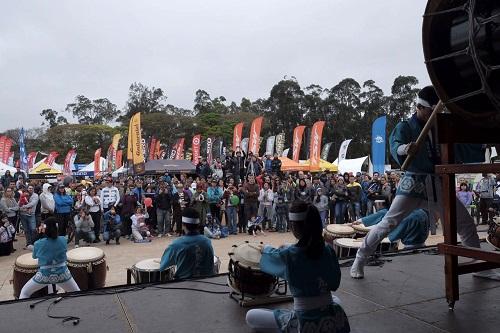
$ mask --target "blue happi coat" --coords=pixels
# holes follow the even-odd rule
[[[194,277],[199,277],[210,276],[214,274],[214,253],[210,239],[203,235],[196,233],[188,234],[174,240],[166,249],[161,259],[160,270],[162,271],[173,265],[177,266],[175,277],[177,279],[186,279]]]
[[[424,244],[428,236],[430,225],[428,213],[422,209],[415,210],[401,221],[396,228],[389,233],[388,237],[391,242],[395,242],[399,240],[406,246],[415,245],[419,245]],[[360,219],[365,226],[370,226],[378,224],[386,214],[388,210],[386,209],[382,209],[373,214],[367,216]]]
[[[67,258],[66,254],[67,248],[67,239],[63,236],[59,236],[55,239],[49,238],[43,238],[35,241],[32,256],[34,259],[38,259],[39,270],[38,270],[33,279],[36,282],[42,284],[54,284],[66,282],[72,277],[67,267]]]
[[[277,249],[270,246],[264,246],[260,263],[261,270],[269,274],[285,279],[289,283],[291,294],[296,298],[303,298],[323,296],[328,295],[331,299],[331,292],[339,287],[341,276],[338,260],[333,250],[326,245],[322,256],[318,259],[310,259],[302,248],[293,245]],[[275,318],[282,333],[291,330],[296,330],[302,332],[331,332],[342,333],[350,331],[348,320],[341,306],[333,302],[331,304],[309,310],[274,310]]]

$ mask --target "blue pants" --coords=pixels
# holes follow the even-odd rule
[[[231,206],[226,208],[227,220],[227,224],[228,230],[230,234],[237,234],[237,211],[236,207]]]
[[[36,228],[36,219],[35,215],[29,215],[21,214],[20,217],[21,221],[24,231],[26,239],[26,245],[33,245],[33,238],[34,232]]]
[[[346,209],[347,207],[345,202],[343,201],[336,201],[335,206],[335,212],[336,224],[343,224],[345,221],[345,215]]]

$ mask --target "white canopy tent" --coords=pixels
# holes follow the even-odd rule
[[[345,173],[346,172],[350,172],[354,173],[361,172],[363,167],[367,161],[368,160],[368,156],[352,159],[344,159],[340,161],[341,162],[337,164],[338,166],[338,170],[339,174]],[[334,163],[335,164],[337,163],[337,159]]]
[[[9,170],[12,176],[17,172],[17,169],[14,167],[8,165],[2,162],[0,162],[0,176],[3,176],[7,170]]]
[[[87,165],[83,168],[77,171],[94,171],[94,161],[93,161]],[[101,157],[100,158],[100,170],[103,170],[107,168],[107,162],[105,158]]]
[[[113,172],[112,173],[112,177],[115,178],[119,177],[119,175],[127,172],[127,168],[126,168],[123,166]]]

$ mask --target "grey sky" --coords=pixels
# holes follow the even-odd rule
[[[388,94],[394,78],[399,74],[416,76],[423,85],[429,82],[423,61],[421,41],[421,24],[426,0],[254,0],[146,1],[113,0],[75,1],[65,0],[38,1],[3,1],[0,17],[0,130],[22,126],[29,128],[39,126],[42,120],[38,113],[46,107],[61,110],[80,93],[92,99],[106,97],[123,109],[129,85],[135,81],[164,89],[168,97],[168,103],[192,109],[195,91],[200,88],[215,96],[224,95],[228,101],[240,101],[242,97],[256,98],[267,97],[272,86],[286,75],[295,76],[303,87],[315,82],[328,89],[346,77],[352,77],[361,82],[372,78]]]

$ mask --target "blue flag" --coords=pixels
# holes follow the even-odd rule
[[[378,118],[373,122],[372,127],[372,156],[373,172],[383,173],[385,168],[386,136],[386,115]]]
[[[28,164],[26,151],[25,142],[25,132],[24,128],[21,128],[19,136],[19,143],[20,159],[19,161],[21,170],[28,172],[27,167],[28,169]]]

